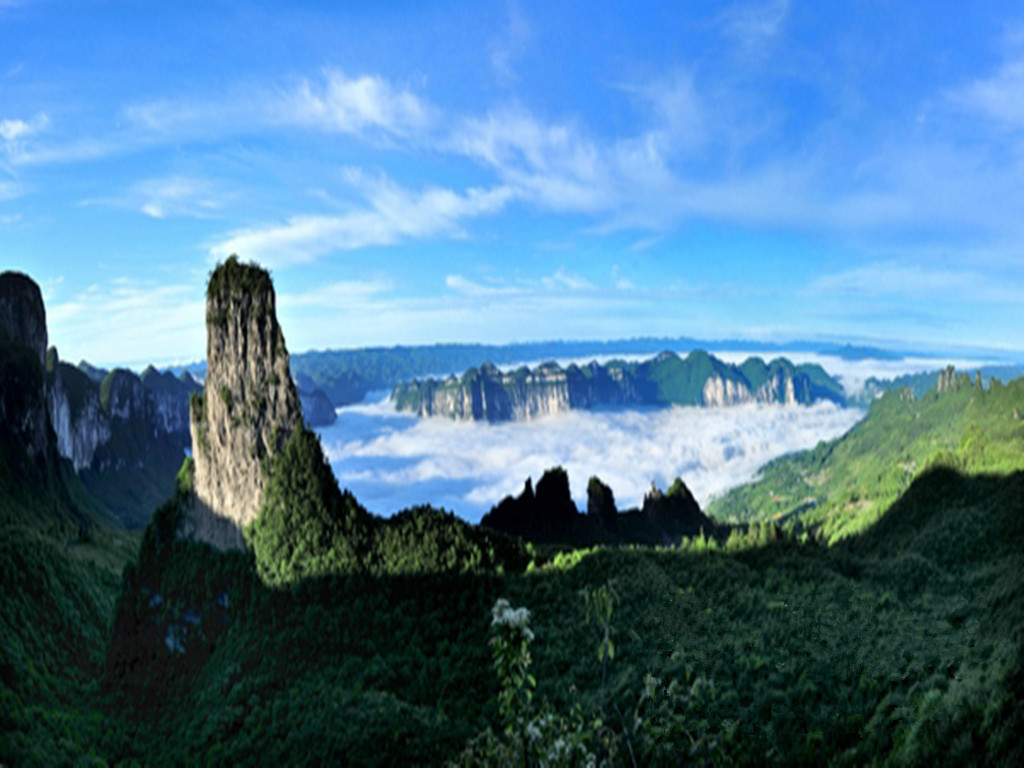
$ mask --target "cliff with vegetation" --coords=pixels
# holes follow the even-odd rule
[[[76,367],[60,360],[56,348],[52,347],[47,352],[46,375],[47,406],[60,455],[70,460],[81,481],[129,528],[144,527],[154,509],[172,493],[174,479],[190,442],[188,411],[189,396],[201,388],[188,374],[177,377],[148,368],[140,376],[126,369],[106,371],[87,367],[98,375],[93,379],[81,366]]]
[[[841,404],[845,402],[841,385],[816,364],[795,365],[782,357],[767,363],[755,356],[738,366],[728,364],[699,349],[682,358],[670,351],[642,363],[614,361],[602,366],[594,362],[582,367],[572,364],[564,368],[549,362],[531,369],[524,366],[506,373],[489,363],[470,369],[460,377],[418,380],[396,387],[391,395],[397,409],[423,416],[440,416],[458,420],[521,421],[575,409],[617,405],[681,405],[719,407],[750,403],[770,403],[790,406],[828,400]]]
[[[266,474],[263,467],[282,449],[294,430],[302,423],[299,397],[289,372],[289,360],[284,338],[276,316],[275,295],[269,274],[259,266],[242,264],[234,256],[216,267],[209,279],[206,304],[207,348],[207,370],[203,395],[192,399],[190,423],[194,464],[194,498],[186,524],[186,534],[221,548],[243,548],[242,529],[255,519],[262,503]]]

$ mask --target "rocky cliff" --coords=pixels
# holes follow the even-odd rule
[[[115,369],[96,382],[81,366],[75,367],[59,360],[57,350],[51,347],[47,353],[46,400],[59,454],[70,460],[81,481],[125,525],[131,528],[145,525],[154,509],[173,492],[175,478],[191,440],[188,416],[189,395],[200,388],[191,377],[177,378],[168,373],[161,374],[151,367],[140,376],[129,370]]]
[[[46,380],[47,338],[45,311],[40,290],[34,281],[20,273],[5,272],[0,275],[0,526],[10,524],[40,526],[50,530],[81,531],[93,522],[92,514],[101,512],[94,501],[79,493],[73,498],[65,481],[71,470],[61,462],[57,449],[57,440],[49,417]]]
[[[100,388],[82,371],[58,360],[56,348],[51,348],[47,369],[47,399],[50,416],[56,434],[58,450],[61,455],[71,460],[77,473],[91,467],[97,448],[109,442],[111,435],[111,422],[100,402]]]
[[[44,456],[50,444],[50,430],[47,416],[43,373],[46,359],[47,335],[44,305],[39,287],[25,274],[4,271],[0,276],[0,342],[3,358],[3,380],[0,389],[0,420],[25,447],[30,458]]]
[[[606,365],[568,366],[547,363],[532,369],[523,367],[505,374],[489,363],[455,378],[418,380],[395,388],[391,396],[397,409],[423,416],[440,416],[460,420],[484,420],[492,422],[527,420],[569,410],[614,405],[689,405],[721,407],[753,402],[788,405],[807,404],[823,399],[845,403],[841,385],[817,365],[796,366],[783,357],[768,363],[752,357],[741,366],[729,365],[702,351],[694,351],[684,359],[669,351],[642,363],[627,364],[617,360]]]
[[[244,547],[241,530],[256,518],[260,508],[265,481],[263,463],[279,452],[302,418],[298,394],[289,374],[289,358],[282,332],[277,322],[274,290],[268,273],[255,265],[244,265],[233,257],[216,267],[209,280],[206,305],[207,343],[207,369],[203,396],[192,399],[190,422],[194,466],[193,499],[182,530],[183,534],[224,549]]]

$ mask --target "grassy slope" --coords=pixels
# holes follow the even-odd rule
[[[806,508],[799,518],[806,525],[820,525],[826,537],[832,541],[862,529],[879,518],[926,466],[943,463],[969,472],[1006,472],[1024,468],[1024,422],[1014,419],[1014,409],[1024,413],[1024,378],[1004,386],[995,381],[989,390],[978,389],[963,375],[958,390],[937,395],[934,391],[910,401],[897,392],[890,392],[872,403],[868,416],[842,437],[805,452],[779,458],[762,469],[758,480],[730,491],[709,505],[707,513],[720,520],[744,521],[764,519]]]

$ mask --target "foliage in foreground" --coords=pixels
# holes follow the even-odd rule
[[[528,551],[519,540],[466,524],[450,513],[423,506],[404,511],[389,519],[376,518],[368,513],[348,490],[340,490],[315,433],[299,426],[269,469],[262,510],[246,532],[260,578],[269,585],[284,585],[308,578],[352,572],[378,574],[481,571],[507,568],[522,570],[529,560]]]
[[[353,573],[300,580],[286,589],[265,587],[242,555],[225,556],[195,544],[175,542],[148,577],[141,562],[135,578],[152,590],[132,603],[138,628],[159,627],[152,645],[128,641],[112,693],[122,711],[137,713],[130,755],[152,762],[323,762],[347,758],[367,763],[473,761],[554,755],[618,764],[676,764],[686,760],[745,765],[808,763],[1014,763],[1020,755],[1022,648],[1024,633],[1024,475],[970,478],[942,468],[923,475],[873,530],[830,548],[785,537],[737,551],[627,548],[601,549],[522,572]],[[502,663],[495,677],[494,607],[502,596],[509,601],[506,624],[521,633],[504,645],[507,659],[528,650],[528,663]],[[187,628],[181,651],[167,648],[167,626]],[[513,605],[529,609],[529,623],[514,621]],[[113,761],[126,755],[115,750],[104,754]]]

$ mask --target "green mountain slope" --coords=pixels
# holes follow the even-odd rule
[[[1004,385],[995,380],[987,390],[977,386],[969,376],[957,376],[955,389],[916,398],[909,390],[889,392],[873,402],[866,417],[845,435],[812,450],[779,458],[764,467],[756,481],[732,490],[710,503],[707,514],[721,521],[748,521],[780,517],[817,527],[831,541],[862,529],[879,518],[922,470],[933,465],[951,466],[971,473],[1012,471],[1024,468],[1024,378]]]

